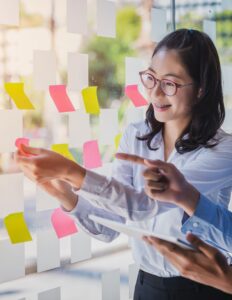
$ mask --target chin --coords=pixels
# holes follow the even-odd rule
[[[155,118],[158,122],[165,123],[171,120],[170,116],[167,116],[169,115],[163,113],[159,113],[155,112],[154,115]]]

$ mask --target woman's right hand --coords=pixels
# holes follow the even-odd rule
[[[39,187],[52,196],[58,199],[61,204],[67,211],[71,211],[77,204],[78,200],[78,196],[72,191],[72,186],[66,182],[57,179],[53,179],[53,180],[38,184]]]

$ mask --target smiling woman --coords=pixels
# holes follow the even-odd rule
[[[118,151],[124,153],[132,154],[154,160],[164,160],[178,167],[186,178],[200,193],[208,195],[211,201],[227,207],[230,199],[230,194],[232,187],[232,137],[220,129],[224,116],[224,108],[222,92],[220,66],[217,52],[213,43],[207,35],[195,30],[180,29],[167,35],[158,45],[154,51],[149,70],[141,73],[141,79],[147,90],[147,96],[150,102],[145,121],[129,125],[122,137]],[[173,235],[183,238],[181,228],[187,217],[186,212],[165,199],[161,202],[152,200],[144,191],[144,180],[141,173],[145,167],[141,164],[133,165],[129,161],[115,160],[112,178],[108,178],[85,169],[73,162],[51,151],[23,146],[23,151],[34,156],[25,157],[19,152],[15,153],[16,160],[26,176],[37,182],[48,192],[59,199],[65,211],[73,216],[84,230],[97,239],[109,242],[117,237],[119,233],[93,222],[88,218],[89,214],[123,222],[130,220],[138,222],[138,226],[155,233],[167,235]],[[152,247],[142,240],[133,239],[131,244],[134,258],[140,270],[135,290],[134,299],[147,300],[152,299],[205,300],[231,299],[228,295],[213,288],[182,278],[176,268],[164,258]],[[64,185],[62,181],[69,183]]]

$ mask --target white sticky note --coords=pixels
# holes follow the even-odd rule
[[[225,115],[225,119],[222,126],[223,130],[227,131],[226,132],[231,134],[232,132],[232,109],[226,109]]]
[[[89,85],[88,62],[88,56],[87,54],[73,53],[69,53],[68,56],[68,89],[72,91],[80,91],[85,88]]]
[[[167,33],[167,19],[166,10],[162,9],[152,8],[151,11],[151,40],[155,42],[159,42]]]
[[[97,0],[97,34],[100,36],[109,37],[114,38],[116,35],[116,3],[112,1],[104,0]]]
[[[228,96],[232,95],[232,84],[231,80],[232,76],[232,65],[222,65],[222,73],[223,89],[223,94]]]
[[[139,122],[145,120],[145,112],[147,109],[147,107],[143,108],[145,107],[136,108],[138,107],[130,107],[126,110],[125,115],[125,124],[127,127],[130,123],[134,123]]]
[[[60,267],[60,244],[55,232],[52,228],[48,230],[41,230],[37,231],[37,272],[41,272],[49,270]]]
[[[84,110],[76,110],[76,111],[69,114],[69,146],[72,147],[82,147],[84,142],[85,142],[92,139],[91,134],[91,130],[90,123],[89,114],[85,113]]]
[[[99,142],[103,145],[114,145],[115,141],[115,137],[118,133],[119,129],[118,122],[118,110],[116,109],[101,109],[100,113],[99,124]]]
[[[91,251],[91,237],[78,227],[78,233],[75,234],[71,236],[71,263],[75,263],[81,261],[89,259],[92,256]]]
[[[60,300],[61,298],[61,291],[60,287],[55,288],[51,289],[38,293],[38,300]]]
[[[0,0],[0,24],[5,25],[11,25],[18,26],[19,24],[19,0],[10,0],[4,1],[6,0]]]
[[[222,0],[221,5],[222,5],[222,9],[225,10],[232,10],[232,1],[230,0]]]
[[[35,51],[34,52],[34,62],[33,60],[34,66],[33,64],[34,72],[34,83],[35,89],[47,91],[50,84],[51,85],[55,85],[56,83],[56,56],[54,51],[41,51],[37,50]]]
[[[118,269],[107,272],[104,272],[102,275],[102,300],[110,300],[108,299],[115,300],[120,300],[120,270]]]
[[[10,174],[1,174],[0,177],[0,192],[1,196],[0,207],[0,218],[2,218],[8,215],[9,214],[16,212],[22,212],[24,209],[24,205],[23,184],[23,174],[21,173],[12,173]]]
[[[139,269],[137,265],[135,264],[131,264],[131,266],[130,264],[128,268],[129,278],[129,299],[132,299],[133,298],[135,286],[138,274]]]
[[[125,62],[125,83],[126,87],[128,85],[138,84],[140,83],[140,79],[139,72],[144,70],[144,61],[138,58],[134,57],[126,57]]]
[[[211,39],[215,44],[216,42],[216,22],[214,21],[208,20],[204,20],[203,23],[203,31],[207,34],[208,34]]]
[[[36,211],[44,211],[46,210],[58,208],[60,206],[58,200],[54,197],[53,197],[44,191],[43,189],[38,186],[36,188]]]
[[[0,275],[0,283],[1,283],[19,278],[25,276],[25,247],[23,243],[17,244],[13,244],[7,239],[3,240],[0,240],[0,256],[1,260]]]
[[[12,152],[16,150],[15,143],[16,138],[24,136],[23,135],[23,117],[22,112],[15,109],[13,110],[0,110],[0,153],[8,152]]]
[[[75,33],[85,35],[87,34],[87,0],[67,0],[67,31],[70,33]]]

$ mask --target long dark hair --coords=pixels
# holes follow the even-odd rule
[[[225,110],[223,100],[222,84],[220,63],[217,51],[212,41],[207,34],[196,30],[189,29],[179,29],[167,35],[159,42],[154,51],[152,57],[161,49],[176,50],[181,60],[187,71],[193,80],[197,89],[201,91],[199,98],[197,98],[192,110],[192,118],[189,124],[180,137],[176,140],[175,147],[179,153],[183,153],[191,151],[200,147],[214,147],[219,141],[215,139],[215,135],[225,119]],[[147,145],[150,150],[158,150],[151,147],[151,142],[154,136],[163,128],[164,124],[155,119],[153,106],[150,104],[146,113],[146,123],[151,130],[149,133],[137,138],[142,141],[146,141]],[[186,133],[188,133],[188,137],[183,138]]]

